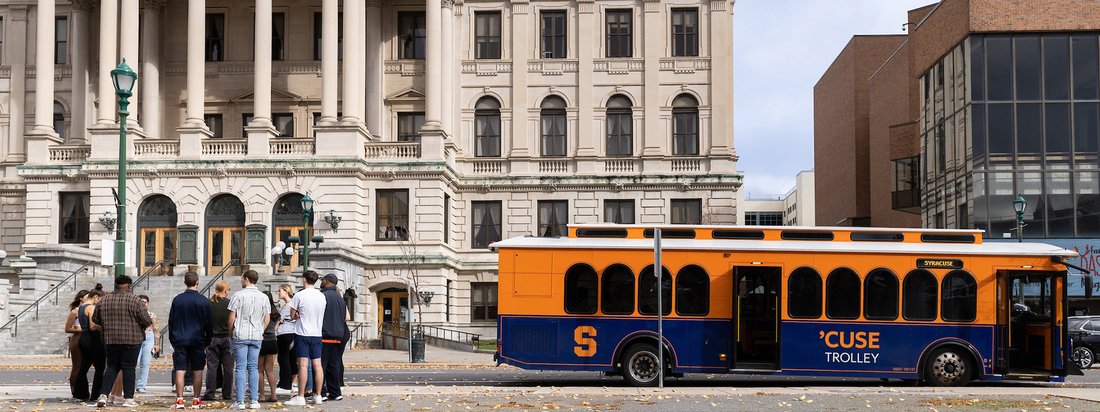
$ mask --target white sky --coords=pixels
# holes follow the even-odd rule
[[[937,0],[737,0],[734,10],[735,41],[734,45],[735,147],[740,157],[737,168],[746,175],[743,188],[752,198],[783,194],[793,186],[796,173],[813,168],[813,86],[854,34],[900,33],[908,10],[931,4]]]

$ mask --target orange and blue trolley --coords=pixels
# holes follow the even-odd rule
[[[1077,253],[1042,243],[984,242],[976,230],[798,227],[662,226],[662,282],[658,285],[654,256],[653,227],[603,224],[570,226],[567,238],[523,237],[504,240],[491,245],[499,254],[497,361],[525,369],[591,371],[619,374],[635,386],[657,385],[659,348],[664,351],[666,377],[690,373],[733,373],[904,379],[935,385],[961,385],[971,381],[1029,380],[1060,381],[1072,370],[1067,333],[1067,260]],[[664,338],[659,346],[657,338],[658,306],[662,306]]]

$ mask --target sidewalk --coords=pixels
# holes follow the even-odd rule
[[[472,353],[427,346],[425,356],[426,362],[422,364],[413,364],[409,362],[409,353],[404,351],[377,349],[348,350],[344,355],[345,368],[483,368],[496,367],[492,353]],[[69,368],[72,360],[62,355],[13,355],[4,357],[0,369],[15,370],[37,369],[58,370]],[[169,369],[171,365],[171,354],[168,353],[153,361],[152,369]]]

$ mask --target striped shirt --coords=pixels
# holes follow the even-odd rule
[[[236,318],[232,333],[233,339],[244,341],[262,341],[264,331],[263,319],[269,319],[271,310],[269,298],[261,292],[253,284],[233,294],[229,303],[229,311],[236,314]]]

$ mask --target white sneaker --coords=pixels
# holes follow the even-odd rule
[[[232,409],[242,410],[246,410],[247,408],[245,402],[237,402]]]
[[[124,400],[120,397],[116,396],[112,394],[108,396],[108,404],[112,406],[119,406],[123,404]]]
[[[100,395],[100,396],[95,403],[96,408],[102,408],[107,406],[108,402],[108,396],[106,395]]]
[[[139,406],[139,404],[133,399],[125,399],[121,404],[121,406],[130,408],[134,408]]]
[[[184,393],[189,393],[193,392],[193,386],[191,385],[186,385],[184,389]]]
[[[323,398],[319,395],[314,395],[313,398],[313,404],[317,405],[321,405],[323,402]]]
[[[247,408],[255,410],[261,409],[261,404],[256,400],[252,400]]]
[[[297,392],[292,391],[294,390],[288,389],[276,388],[275,393],[277,395],[290,395]]]
[[[290,406],[304,406],[307,404],[305,398],[296,395],[290,399],[285,403],[285,405]]]

